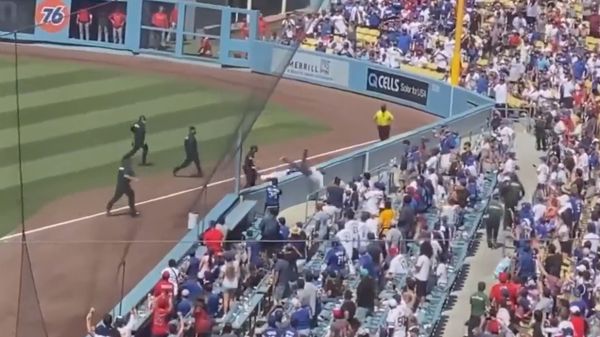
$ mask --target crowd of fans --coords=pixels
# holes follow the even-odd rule
[[[589,25],[598,15],[598,5],[591,1],[558,1],[546,2],[531,0],[517,2],[499,1],[466,1],[462,42],[460,85],[495,98],[498,105],[516,108],[537,106],[552,101],[562,101],[569,107],[595,103],[592,98],[598,94],[597,88],[600,77],[600,62],[596,53],[598,40],[590,35],[598,27]],[[302,48],[356,58],[390,67],[448,80],[454,51],[455,1],[440,1],[340,0],[332,2],[331,7],[316,14],[290,14],[283,22],[277,37],[283,44],[301,43]]]
[[[152,334],[156,336],[209,335],[233,336],[237,333],[228,318],[257,288],[266,287],[270,293],[268,311],[258,314],[265,324],[255,323],[252,331],[265,337],[325,335],[336,337],[372,335],[374,326],[390,337],[419,336],[426,328],[422,313],[428,305],[433,288],[447,289],[454,239],[472,239],[460,236],[465,213],[480,202],[486,172],[497,174],[498,185],[483,217],[488,248],[496,249],[504,244],[500,232],[509,231],[513,247],[497,265],[494,284],[479,283],[475,293],[470,296],[471,314],[465,323],[467,336],[587,337],[600,335],[600,315],[596,301],[600,299],[600,263],[597,256],[600,243],[600,207],[595,197],[600,190],[597,106],[600,59],[587,39],[590,29],[587,18],[599,10],[590,3],[530,0],[520,3],[466,1],[461,86],[495,97],[499,109],[490,120],[492,132],[479,142],[461,142],[452,131],[444,128],[436,133],[436,139],[406,146],[406,151],[390,171],[390,180],[367,173],[348,183],[333,177],[309,222],[290,224],[278,214],[280,196],[275,178],[268,190],[265,214],[259,225],[247,231],[245,242],[225,242],[224,220],[215,221],[199,240],[207,251],[200,257],[193,253],[180,264],[171,260],[149,298]],[[393,68],[428,69],[441,78],[447,77],[453,49],[454,5],[452,1],[332,1],[332,8],[316,15],[287,16],[277,38],[285,43],[301,40],[304,48],[367,60]],[[542,158],[536,166],[538,186],[531,201],[525,199],[515,152],[515,134],[502,108],[525,105],[534,107],[532,131],[537,141],[534,153]],[[138,318],[138,312],[127,321],[106,316],[95,334],[108,336],[111,329],[127,333]]]
[[[461,237],[464,213],[480,203],[485,172],[496,169],[503,155],[501,134],[472,143],[461,141],[457,134],[442,126],[431,141],[424,140],[419,144],[405,143],[406,149],[387,177],[366,173],[352,181],[344,182],[337,177],[324,190],[316,204],[315,213],[307,223],[287,224],[285,218],[278,216],[280,194],[275,177],[267,190],[265,214],[260,222],[245,233],[246,241],[227,242],[223,219],[213,222],[200,238],[202,257],[193,252],[180,263],[172,259],[148,298],[147,315],[151,315],[150,329],[153,336],[209,336],[213,335],[232,336],[243,331],[234,331],[232,315],[240,315],[235,308],[246,305],[251,294],[266,286],[269,295],[265,310],[257,313],[259,321],[250,327],[256,335],[268,337],[289,336],[365,336],[382,330],[389,336],[419,336],[423,331],[423,313],[431,299],[427,296],[436,288],[449,290],[448,276],[452,254],[451,239]],[[94,329],[97,336],[99,329],[130,331],[142,314],[131,314],[129,321],[119,318],[105,317],[102,324]]]

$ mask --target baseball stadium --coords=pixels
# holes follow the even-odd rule
[[[198,307],[179,317],[176,308],[191,292],[181,285],[195,280],[198,273],[189,272],[190,256],[201,258],[210,252],[203,235],[220,225],[224,253],[244,250],[250,245],[269,243],[261,227],[273,207],[266,195],[275,185],[279,192],[277,207],[293,234],[300,225],[310,245],[303,272],[325,265],[323,256],[335,240],[320,240],[310,219],[320,194],[335,180],[349,182],[367,172],[378,185],[390,186],[390,171],[410,144],[430,149],[439,130],[450,130],[462,143],[474,141],[487,129],[494,101],[477,93],[420,73],[387,67],[364,60],[317,52],[310,37],[297,26],[294,37],[284,33],[292,15],[316,15],[333,5],[326,1],[196,1],[4,0],[0,32],[0,265],[4,272],[0,284],[5,290],[0,298],[0,326],[7,336],[46,336],[55,337],[112,336],[117,327],[123,336],[261,336],[275,306],[293,306],[294,300],[275,303],[275,283],[269,265],[262,265],[256,285],[244,288],[219,316],[211,318],[210,330],[199,329]],[[420,336],[442,335],[438,322],[447,305],[451,286],[435,292],[420,312]],[[495,177],[486,176],[480,200],[465,215],[463,236],[474,237],[495,184]],[[324,336],[335,319],[335,302],[326,303],[307,336]],[[362,328],[372,336],[385,324],[386,307],[382,305],[362,320]],[[453,248],[451,280],[457,279],[473,240],[469,239]],[[390,137],[380,137],[373,113],[379,110],[392,112],[393,120]],[[222,286],[222,275],[210,287],[203,283],[203,303]],[[179,292],[155,293],[165,274]],[[359,275],[346,277],[347,290],[357,286]],[[174,171],[182,162],[191,163],[197,158],[203,174],[192,165]],[[166,315],[155,298],[169,297]],[[438,218],[434,211],[423,213],[426,222]],[[405,284],[406,275],[394,279],[399,290]],[[314,187],[314,173],[323,174],[320,186]],[[249,183],[248,171],[257,173],[257,182]],[[107,212],[107,201],[120,196]],[[379,298],[391,298],[383,287]],[[301,162],[299,170],[285,161]]]

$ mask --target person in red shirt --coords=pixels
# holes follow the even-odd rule
[[[164,31],[155,31],[155,37],[157,33],[159,38],[160,43],[160,47],[166,46],[167,29],[169,29],[169,19],[164,7],[160,5],[157,12],[153,14],[151,22],[154,27],[164,29]]]
[[[173,295],[174,291],[174,286],[170,281],[169,279],[170,275],[168,271],[164,271],[161,276],[161,279],[158,281],[153,290],[153,295],[155,296],[159,296],[165,292],[170,294]]]
[[[115,11],[109,15],[109,20],[112,26],[113,42],[121,44],[124,43],[123,38],[123,29],[126,22],[126,15],[122,11],[120,7],[116,7]]]
[[[205,307],[205,303],[204,299],[200,298],[197,301],[196,306],[194,310],[194,324],[195,332],[197,337],[207,337],[211,336],[213,322]]]
[[[201,56],[205,56],[212,57],[212,46],[210,42],[210,38],[207,37],[203,37],[200,42],[200,46],[198,50],[198,54]]]
[[[169,335],[169,329],[168,324],[169,316],[173,309],[173,305],[171,296],[164,296],[164,294],[154,299],[152,303],[152,316],[151,335],[154,337],[165,337]]]
[[[589,331],[589,327],[587,322],[581,314],[580,310],[578,306],[572,306],[570,309],[571,313],[570,320],[574,328],[574,337],[584,337],[588,336]]]
[[[88,8],[81,8],[77,13],[76,18],[76,22],[78,26],[79,32],[79,38],[83,40],[90,40],[89,32],[89,28],[93,18],[93,16]]]
[[[492,302],[497,304],[501,302],[503,300],[502,289],[508,289],[508,274],[504,272],[503,272],[498,275],[499,282],[493,285],[490,290],[490,296],[489,294],[490,299]]]
[[[216,227],[217,222],[211,221],[209,229],[203,233],[203,243],[212,254],[216,254],[217,253],[222,252],[222,244],[224,239],[224,235],[222,231]]]

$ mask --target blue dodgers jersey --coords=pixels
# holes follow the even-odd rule
[[[336,267],[339,269],[345,266],[346,260],[346,255],[344,249],[340,247],[336,247],[329,251],[327,255],[327,259],[326,259],[328,268],[329,267]]]
[[[266,188],[266,196],[265,205],[270,206],[279,206],[279,200],[281,193],[280,189],[276,186],[271,185]]]
[[[268,327],[263,333],[262,336],[265,337],[280,337],[280,331],[276,328],[272,327]]]
[[[287,328],[283,330],[282,331],[280,335],[282,337],[298,337],[298,334],[296,330],[290,327]]]

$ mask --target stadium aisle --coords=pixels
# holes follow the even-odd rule
[[[501,248],[494,250],[488,248],[483,240],[474,257],[467,258],[466,263],[469,267],[469,271],[463,287],[453,293],[457,298],[456,304],[455,302],[450,311],[445,311],[444,316],[451,317],[446,324],[443,333],[443,337],[453,337],[462,336],[466,330],[464,324],[469,317],[470,313],[470,306],[469,301],[470,295],[476,291],[478,281],[483,281],[487,284],[486,293],[489,292],[489,288],[494,282],[494,271],[496,266],[503,256]],[[533,136],[527,132],[523,126],[515,123],[516,139],[517,149],[516,147],[517,162],[519,166],[519,176],[527,193],[524,200],[530,200],[536,184],[536,171],[533,165],[538,163],[538,157],[531,154],[536,154],[535,147],[535,140]],[[501,232],[499,236],[499,241],[502,242],[507,234]],[[485,231],[483,228],[479,230],[480,235],[485,235]]]

